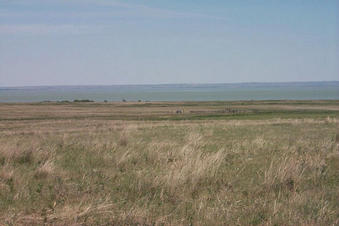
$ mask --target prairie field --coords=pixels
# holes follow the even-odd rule
[[[339,101],[320,101],[245,101],[223,102],[158,102],[94,103],[78,102],[0,103],[0,225],[339,225]]]

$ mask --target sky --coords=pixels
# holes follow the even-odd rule
[[[260,82],[314,81],[328,81],[339,80],[339,0],[333,0],[209,0],[55,0],[0,0],[0,86],[72,85],[156,84],[171,83],[215,83]]]

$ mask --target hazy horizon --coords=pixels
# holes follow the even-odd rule
[[[5,87],[28,86],[131,84],[240,83],[249,82],[260,82],[329,81],[338,80],[339,70],[339,2],[335,0],[323,1],[304,0],[296,1],[289,0],[272,2],[259,0],[251,1],[197,1],[115,0],[22,0],[0,1],[0,86]]]
[[[296,81],[274,82],[269,82],[271,81],[265,82],[230,82],[222,83],[224,82],[214,83],[161,83],[155,83],[133,84],[134,83],[126,84],[91,84],[73,85],[61,84],[51,85],[47,84],[39,85],[15,86],[0,86],[0,88],[23,88],[28,87],[26,88],[33,87],[87,87],[94,86],[92,87],[119,86],[163,86],[170,85],[168,86],[183,85],[191,85],[189,86],[200,85],[245,85],[249,84],[268,85],[273,84],[271,85],[287,84],[285,85],[294,84],[312,84],[327,83],[335,84],[335,85],[339,84],[339,80],[325,80],[323,81]]]

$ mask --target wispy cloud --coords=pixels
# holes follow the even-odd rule
[[[53,24],[55,25],[47,24],[14,24],[10,25],[0,25],[0,34],[23,34],[32,35],[55,34],[74,34],[72,35],[81,34],[86,34],[101,31],[99,30],[104,30],[104,26],[94,26],[96,27],[90,26],[81,25],[67,24]]]
[[[0,9],[0,17],[17,17],[21,18],[26,16],[35,17],[40,15],[53,17],[60,16],[61,18],[66,17],[82,17],[87,16],[90,18],[98,17],[105,18],[110,17],[114,18],[116,17],[130,19],[141,19],[139,18],[148,19],[202,19],[223,20],[226,18],[211,15],[189,12],[185,12],[152,7],[140,4],[127,3],[119,1],[97,0],[72,0],[68,1],[62,0],[57,1],[53,0],[30,0],[26,1],[14,0],[6,5],[24,6],[18,10],[6,10],[6,8]],[[32,6],[39,6],[39,10],[36,9]],[[58,6],[58,8],[54,7]]]
[[[151,7],[140,4],[128,3],[120,1],[108,0],[29,0],[12,0],[14,1],[0,2],[0,6],[4,6],[0,10],[0,34],[34,34],[38,35],[47,34],[81,34],[96,33],[104,31],[110,28],[114,25],[121,24],[125,21],[140,21],[140,20],[153,22],[160,20],[170,20],[174,19],[189,20],[224,20],[224,18],[201,14],[188,12],[180,12],[178,11]]]
[[[205,14],[189,12],[178,11],[165,9],[146,6],[147,5],[137,4],[127,3],[115,1],[99,0],[94,1],[92,0],[88,0],[85,2],[89,2],[109,7],[119,7],[123,8],[136,10],[141,14],[145,16],[157,17],[162,18],[201,18],[208,19],[223,20],[226,18],[222,17],[219,17]]]

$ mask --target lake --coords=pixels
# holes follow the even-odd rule
[[[8,87],[0,87],[0,102],[29,102],[73,100],[76,99],[88,99],[96,101],[121,101],[124,99],[128,101],[207,101],[248,100],[302,100],[339,99],[339,81],[331,82],[301,82],[279,83],[247,83],[225,84],[176,84],[154,85],[122,85],[100,86],[54,86]]]

